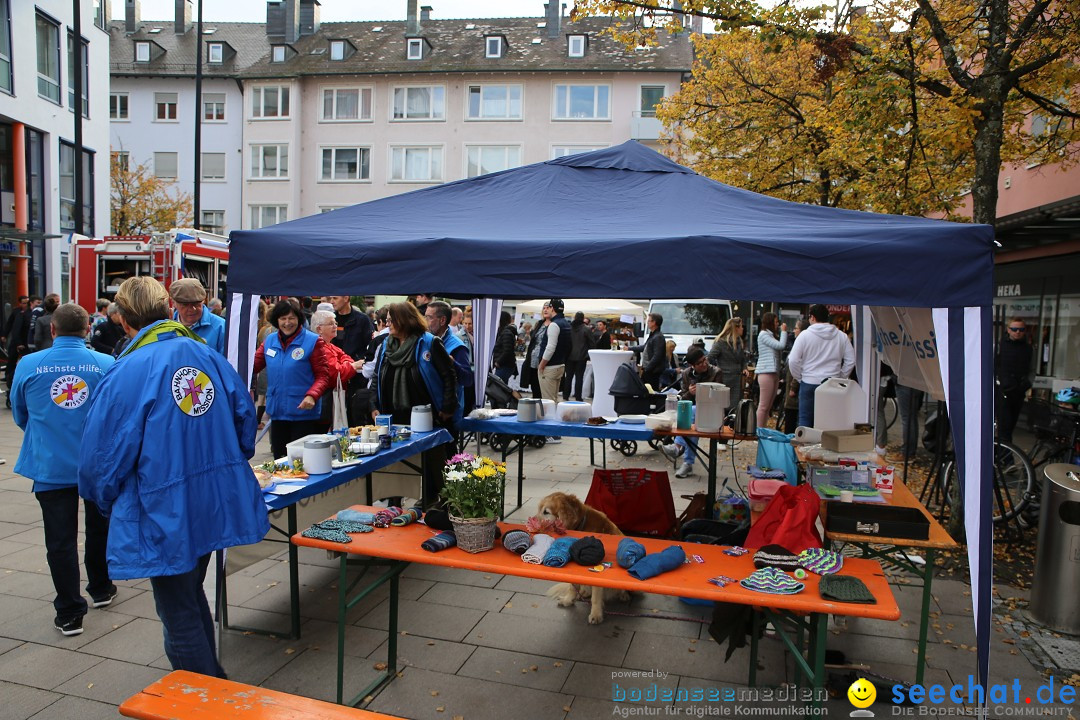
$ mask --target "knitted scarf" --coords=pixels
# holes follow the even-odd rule
[[[181,323],[173,320],[163,320],[156,323],[142,335],[137,342],[127,346],[117,359],[122,358],[138,349],[150,344],[161,340],[163,335],[170,334],[184,336],[202,343],[206,343],[203,339]]]
[[[390,336],[386,343],[384,360],[393,368],[393,373],[391,393],[391,407],[401,410],[411,408],[412,402],[409,391],[409,372],[415,364],[415,349],[420,336],[410,336],[403,340]]]

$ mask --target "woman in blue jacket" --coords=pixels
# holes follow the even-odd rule
[[[786,347],[787,337],[787,323],[780,325],[779,339],[777,339],[777,315],[769,311],[762,316],[758,338],[758,356],[755,372],[760,391],[757,412],[757,427],[765,427],[777,392],[781,350]]]
[[[115,579],[150,578],[157,612],[163,625],[165,651],[173,667],[224,678],[215,650],[213,622],[202,586],[212,551],[260,541],[270,528],[260,489],[247,460],[254,455],[255,411],[247,385],[222,356],[180,323],[169,319],[168,295],[162,285],[146,275],[124,281],[115,298],[130,343],[104,377],[92,399],[84,427],[79,466],[79,492],[110,518],[107,553],[110,575]]]

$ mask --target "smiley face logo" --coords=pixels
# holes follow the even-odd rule
[[[876,688],[872,683],[862,677],[853,682],[850,686],[847,693],[849,700],[854,707],[864,709],[873,704],[876,699]]]

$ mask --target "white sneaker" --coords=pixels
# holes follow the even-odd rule
[[[720,452],[724,452],[728,451],[729,447],[728,444],[724,443],[719,443],[717,446],[717,451]]]
[[[691,476],[693,473],[693,465],[689,463],[684,462],[675,473],[675,478],[685,478]]]
[[[560,437],[553,437],[555,436],[546,438],[546,444],[560,444],[562,441],[561,435]]]
[[[663,444],[661,446],[662,452],[669,458],[673,460],[677,458],[681,454],[681,450],[677,444],[673,443]]]

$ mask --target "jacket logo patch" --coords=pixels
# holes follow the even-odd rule
[[[290,353],[291,358],[298,361],[304,358],[305,352],[302,347],[298,347],[293,349]]]
[[[215,396],[215,389],[211,380],[204,372],[197,368],[186,366],[174,372],[171,383],[171,390],[174,400],[180,409],[187,415],[194,417],[200,416],[209,410],[213,403]]]
[[[430,362],[431,358],[431,354],[430,351],[425,351],[422,355],[422,360]]]
[[[89,387],[81,377],[74,375],[64,375],[55,380],[50,387],[50,395],[53,402],[59,407],[67,410],[77,408],[84,404],[89,396]]]

